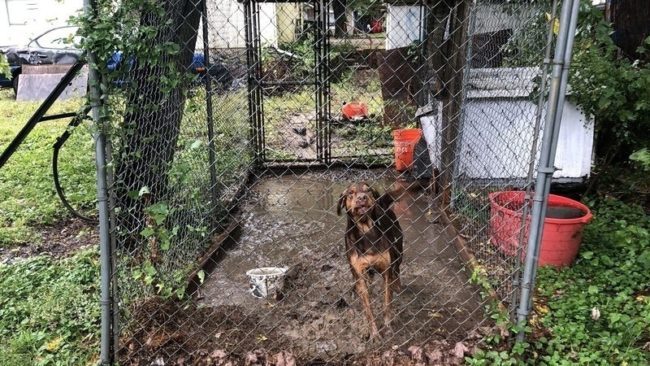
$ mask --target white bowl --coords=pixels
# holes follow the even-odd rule
[[[245,274],[248,276],[250,289],[249,290],[254,297],[261,298],[267,298],[269,295],[276,296],[278,292],[282,290],[284,285],[284,277],[289,267],[262,267],[249,270]]]

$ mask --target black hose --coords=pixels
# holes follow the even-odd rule
[[[68,125],[65,132],[59,137],[58,137],[56,142],[53,146],[53,150],[52,167],[54,184],[58,196],[64,206],[73,216],[90,223],[98,223],[96,219],[85,216],[73,208],[68,201],[65,195],[59,179],[58,164],[59,151],[71,135],[73,128],[79,125],[87,115],[90,110],[90,107],[84,107],[83,111],[76,115]]]

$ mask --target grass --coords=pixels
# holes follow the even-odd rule
[[[517,345],[511,350],[503,344],[489,346],[466,361],[472,365],[576,365],[650,365],[650,241],[650,219],[642,207],[608,198],[588,202],[595,215],[593,222],[586,228],[578,260],[573,266],[559,270],[547,267],[540,268],[537,280],[537,289],[530,324],[532,331],[528,336],[528,342]]]
[[[51,171],[52,147],[58,136],[64,132],[69,121],[60,120],[39,123],[4,167],[0,171],[0,246],[9,246],[26,243],[38,244],[37,228],[69,217],[69,213],[60,202],[55,192]],[[95,196],[94,185],[95,174],[93,148],[93,143],[88,124],[78,127],[61,151],[59,168],[63,187],[73,207],[79,208],[85,213],[91,213]],[[4,150],[9,143],[40,105],[36,102],[19,102],[14,100],[11,90],[1,90],[0,95],[0,150]],[[71,100],[56,103],[49,114],[76,111],[81,107],[82,100]]]
[[[371,157],[377,153],[376,149],[389,145],[392,140],[390,133],[392,129],[390,126],[382,126],[380,119],[383,114],[384,102],[382,98],[378,75],[371,75],[361,80],[355,77],[355,73],[348,73],[341,81],[331,84],[331,94],[332,118],[339,116],[341,106],[346,102],[357,101],[365,103],[368,107],[368,112],[371,117],[370,122],[354,126],[334,126],[334,133],[339,136],[340,140],[333,141],[333,151],[336,156],[358,155]],[[314,119],[316,115],[315,108],[314,90],[305,88],[294,92],[278,95],[264,96],[265,135],[268,158],[275,159],[295,159],[291,152],[286,149],[286,143],[283,139],[282,130],[289,128],[285,123],[293,117],[306,121],[310,119],[306,125],[309,130],[315,131],[316,127]]]
[[[38,257],[10,265],[0,265],[0,350],[0,364],[8,366],[47,365],[82,365],[94,363],[98,354],[99,328],[98,282],[99,266],[96,253],[90,249],[63,260],[54,260],[47,257]]]
[[[98,299],[99,268],[94,250],[85,250],[65,259],[59,260],[43,256],[20,261],[0,267],[0,365],[82,365],[96,362],[98,346],[99,314]],[[52,146],[60,134],[64,132],[68,121],[55,121],[38,124],[6,166],[0,170],[0,245],[9,247],[21,244],[39,245],[41,227],[69,217],[55,193],[51,173]],[[201,208],[206,207],[205,192],[210,188],[205,96],[202,90],[198,90],[187,102],[170,181],[173,186],[178,212],[193,213],[193,221],[181,221],[195,224],[191,237],[186,237],[178,249],[185,256],[176,260],[195,260],[197,246],[206,241],[195,222],[205,216]],[[214,96],[213,100],[216,113],[214,117],[216,156],[216,173],[222,186],[234,185],[241,181],[241,175],[248,167],[251,161],[245,92]],[[78,128],[61,151],[60,166],[62,183],[73,206],[83,208],[85,213],[93,214],[95,198],[95,173],[91,127],[86,125]],[[4,149],[39,105],[38,103],[17,102],[10,91],[0,91],[0,151]],[[73,100],[56,104],[50,114],[76,110],[81,106],[82,100]],[[189,256],[183,251],[192,251]]]

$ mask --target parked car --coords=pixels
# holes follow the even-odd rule
[[[0,52],[4,53],[10,66],[10,75],[0,75],[0,87],[12,87],[17,90],[19,76],[22,72],[22,65],[45,65],[50,64],[71,65],[80,59],[82,51],[74,46],[79,43],[78,26],[63,26],[50,29],[33,39],[25,46],[21,46],[0,48]],[[194,73],[198,75],[198,81],[204,81],[207,74],[225,87],[229,87],[233,79],[229,72],[222,64],[214,63],[207,70],[203,53],[197,52],[188,68]],[[127,64],[131,67],[135,62],[132,58],[125,57],[121,51],[115,51],[107,62],[108,69],[113,71]],[[115,83],[120,86],[126,84],[122,79]]]
[[[17,88],[18,78],[22,71],[22,66],[26,64],[33,65],[58,64],[62,64],[66,65],[75,63],[81,56],[81,51],[73,46],[78,40],[77,31],[77,27],[67,26],[63,26],[51,29],[34,38],[25,46],[17,46],[0,49],[0,52],[4,53],[10,66],[10,71],[11,75],[0,75],[0,86],[6,87],[11,86],[16,90]]]

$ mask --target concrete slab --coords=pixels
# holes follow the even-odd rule
[[[21,101],[42,101],[51,93],[63,77],[70,66],[66,65],[33,65],[31,66],[24,66],[25,70],[18,78],[18,88],[16,96],[16,100]],[[58,99],[63,100],[74,98],[79,98],[85,96],[87,90],[88,68],[84,66],[78,76],[74,78]]]

